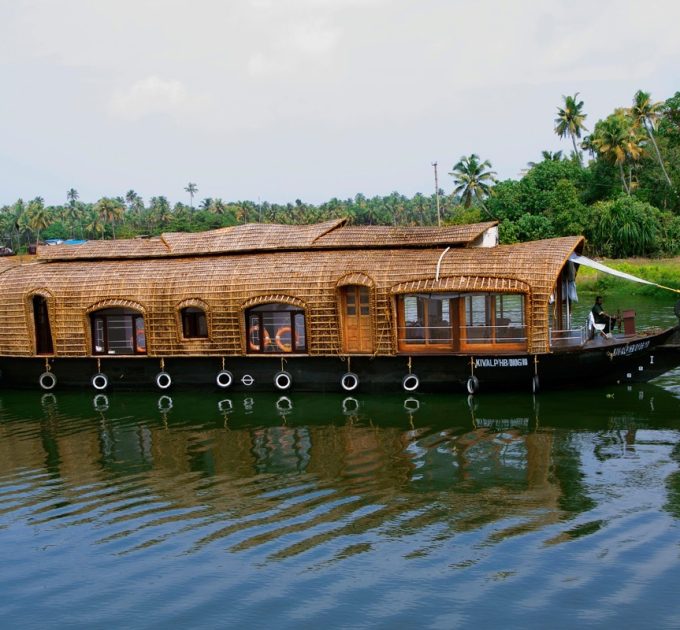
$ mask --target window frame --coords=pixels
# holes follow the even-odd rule
[[[182,338],[186,340],[203,339],[207,339],[210,337],[208,323],[208,318],[206,310],[200,306],[192,305],[188,305],[180,308],[180,322]],[[204,334],[199,334],[200,330],[200,319],[203,319]]]
[[[144,314],[140,311],[126,307],[109,306],[92,311],[88,314],[90,322],[91,344],[91,351],[93,356],[122,356],[127,357],[148,355],[148,345],[146,337],[146,328]],[[132,352],[112,351],[110,347],[108,320],[114,317],[123,317],[130,318],[132,333]],[[97,350],[96,342],[98,337],[97,326],[99,320],[103,325],[102,331],[103,341],[102,350]],[[143,348],[138,344],[140,330],[143,336],[144,344]],[[138,324],[141,319],[141,328]]]
[[[309,348],[306,311],[298,306],[283,302],[270,302],[262,304],[258,304],[244,310],[245,326],[245,341],[246,355],[265,356],[303,354],[309,354]],[[271,331],[275,334],[271,336],[264,322],[264,316],[271,313],[288,314],[289,322],[277,327],[277,331]],[[278,332],[287,327],[290,327],[290,344],[292,348],[288,351],[283,349],[278,338]],[[304,333],[304,345],[299,345],[299,340],[296,339],[296,320],[298,316],[302,316],[302,329]],[[254,326],[251,322],[253,317],[257,317],[257,337],[259,341],[259,347],[255,348],[252,337]],[[273,351],[266,351],[269,346],[277,349]],[[269,339],[268,343],[262,343],[262,339]],[[267,309],[267,307],[276,306],[280,308]]]
[[[528,346],[526,308],[526,297],[524,293],[473,292],[461,294],[460,305],[460,349],[467,352],[482,351],[486,352],[513,351],[525,351]],[[496,298],[501,297],[501,310],[504,297],[517,296],[521,298],[521,310],[522,316],[520,329],[524,331],[524,340],[515,342],[500,341],[497,334],[499,327],[496,323],[498,310]],[[477,327],[482,328],[488,328],[490,333],[489,341],[469,341],[468,336],[468,328],[475,328],[467,323],[467,298],[477,297],[482,295],[485,299],[485,317],[488,313],[491,323]]]
[[[448,298],[449,304],[449,324],[451,332],[450,339],[442,343],[432,343],[431,333],[433,329],[429,324],[429,303],[433,300],[417,293],[401,293],[396,295],[397,323],[396,339],[398,352],[413,354],[465,353],[492,352],[496,353],[526,351],[528,344],[528,330],[526,306],[526,294],[521,292],[460,292]],[[497,297],[501,298],[502,305],[504,297],[517,296],[521,298],[521,324],[518,328],[522,331],[523,339],[519,341],[499,341],[497,321]],[[489,313],[491,323],[480,327],[488,327],[490,334],[489,341],[470,341],[468,337],[469,329],[475,327],[468,324],[468,297],[481,296],[486,298],[485,315]],[[407,297],[416,297],[423,302],[422,327],[424,339],[412,344],[405,338],[406,322],[406,301]]]
[[[454,333],[455,329],[455,314],[457,310],[453,303],[456,301],[452,298],[447,298],[449,305],[449,322],[450,338],[440,343],[434,343],[430,342],[431,328],[428,324],[421,326],[424,332],[423,342],[411,343],[406,339],[400,336],[400,331],[405,331],[407,327],[406,320],[406,298],[413,297],[423,301],[423,322],[429,322],[429,304],[431,298],[426,299],[420,294],[405,293],[398,295],[398,330],[397,334],[398,350],[405,352],[417,352],[421,353],[430,352],[455,352],[457,348],[457,341]]]

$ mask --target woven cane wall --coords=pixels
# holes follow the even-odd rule
[[[60,356],[89,356],[91,344],[88,312],[103,305],[134,307],[144,313],[148,353],[152,356],[192,355],[237,355],[245,353],[244,308],[255,299],[280,295],[305,304],[309,354],[332,355],[342,354],[339,326],[338,284],[353,273],[364,284],[373,281],[372,298],[373,332],[377,354],[396,353],[393,287],[411,282],[414,290],[463,290],[476,291],[516,290],[527,294],[527,319],[530,326],[529,352],[548,352],[548,299],[559,273],[570,253],[582,244],[582,238],[572,237],[485,249],[454,248],[441,258],[439,284],[432,284],[443,249],[280,252],[206,257],[45,262],[9,267],[0,276],[0,355],[33,355],[34,349],[31,294],[46,294],[56,355]],[[209,339],[183,339],[177,311],[192,300],[207,304],[210,335]]]

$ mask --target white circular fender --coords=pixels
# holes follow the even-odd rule
[[[292,385],[293,381],[292,376],[289,372],[285,371],[280,371],[275,374],[274,379],[274,384],[277,389],[282,391],[288,390]]]
[[[40,387],[44,390],[48,391],[54,389],[57,383],[57,379],[55,375],[51,372],[45,372],[40,375],[38,380]]]
[[[227,389],[232,385],[233,381],[233,376],[231,372],[227,370],[221,370],[216,377],[216,385],[222,389]]]
[[[348,392],[354,391],[358,387],[359,383],[359,378],[357,374],[352,372],[346,372],[341,378],[341,385],[342,389]]]
[[[99,372],[92,376],[91,380],[91,384],[94,389],[98,391],[103,391],[107,389],[109,384],[109,380],[105,373]]]
[[[158,388],[162,390],[167,390],[172,384],[172,379],[169,373],[164,371],[160,371],[155,377],[155,383]]]
[[[466,386],[467,390],[470,395],[474,394],[478,391],[479,387],[479,382],[476,376],[473,375],[468,378]]]
[[[404,390],[408,392],[412,392],[417,390],[420,384],[418,376],[414,374],[408,374],[403,377],[402,382],[402,386]]]

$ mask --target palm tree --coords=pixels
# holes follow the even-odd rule
[[[115,222],[123,217],[125,210],[123,203],[118,199],[104,198],[100,199],[93,208],[104,224],[110,222],[112,229],[113,238],[115,241]]]
[[[482,201],[491,194],[491,185],[497,181],[495,177],[496,173],[490,170],[492,166],[488,160],[481,162],[479,156],[474,153],[469,156],[463,156],[453,167],[453,171],[448,173],[454,178],[455,189],[452,194],[459,195],[464,207],[469,208],[473,200],[477,200],[488,215],[492,216]]]
[[[636,126],[624,110],[620,109],[605,119],[597,122],[591,138],[591,143],[605,160],[619,167],[623,187],[626,193],[630,195],[631,189],[631,184],[626,182],[623,166],[627,161],[637,161],[642,155],[641,137]]]
[[[633,105],[630,112],[635,122],[644,128],[654,147],[658,161],[668,185],[672,188],[672,183],[667,172],[664,164],[653,132],[656,127],[657,121],[661,113],[662,102],[652,103],[650,93],[639,90],[635,93]]]
[[[72,188],[67,191],[67,199],[69,203],[69,204],[72,208],[75,206],[76,202],[79,197],[78,191],[76,189]]]
[[[45,206],[42,197],[37,197],[29,203],[26,212],[26,216],[28,227],[35,232],[36,238],[36,245],[38,244],[40,231],[47,228],[51,223],[50,213]]]
[[[196,184],[190,182],[184,190],[190,194],[190,201],[191,209],[193,212],[193,201],[194,195],[198,192],[198,188]]]
[[[581,148],[589,153],[592,158],[596,157],[597,151],[592,142],[593,136],[591,135],[585,135],[581,143]]]
[[[560,138],[567,136],[571,136],[575,154],[581,163],[581,155],[577,148],[576,142],[576,138],[580,138],[582,131],[587,131],[584,122],[587,116],[582,111],[584,101],[577,101],[578,92],[573,96],[563,96],[564,102],[564,107],[558,107],[558,114],[555,120],[555,131]]]
[[[21,239],[22,231],[25,226],[26,203],[20,198],[9,208],[9,212],[12,218],[12,224],[13,230],[12,239],[13,247],[15,251],[19,249],[21,245]]]
[[[557,162],[561,161],[563,156],[561,150],[553,152],[548,150],[544,150],[540,153],[542,154],[543,161],[553,161]]]
[[[213,213],[219,215],[224,215],[227,211],[227,206],[221,198],[211,200],[209,207],[209,211]]]
[[[169,202],[165,196],[158,196],[152,198],[150,202],[150,213],[156,225],[163,225],[170,222],[172,213]]]
[[[70,228],[71,237],[73,238],[75,234],[75,229],[81,217],[81,205],[73,200],[69,199],[69,204],[64,208],[63,215],[64,220]]]
[[[549,161],[558,162],[562,160],[563,154],[561,150],[553,152],[549,150],[543,150],[541,153],[542,161]],[[535,167],[538,163],[531,161],[527,163],[530,168]]]
[[[105,228],[105,224],[102,219],[100,215],[94,211],[90,211],[89,215],[86,220],[88,221],[85,226],[85,230],[89,233],[95,236],[99,235],[103,238]]]
[[[124,199],[128,206],[128,209],[132,210],[136,206],[138,202],[141,198],[132,188],[126,192]]]

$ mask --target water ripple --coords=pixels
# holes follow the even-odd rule
[[[369,416],[362,401],[356,415],[338,420],[296,421],[299,405],[284,418],[233,413],[228,422],[181,414],[181,396],[164,416],[117,410],[113,395],[107,413],[72,413],[72,400],[48,398],[30,414],[5,402],[0,410],[0,548],[13,551],[0,556],[0,614],[9,626],[27,626],[58,618],[57,626],[125,625],[130,627],[254,625],[296,628],[302,626],[450,627],[454,624],[494,627],[504,624],[543,627],[623,625],[673,627],[680,618],[680,606],[671,586],[680,580],[678,553],[680,537],[680,429],[677,425],[677,399],[653,389],[654,409],[636,394],[629,408],[604,395],[588,399],[589,419],[564,417],[572,396],[541,396],[540,424],[513,399],[467,404],[427,397],[406,415],[401,404],[384,403],[390,413]],[[652,617],[642,616],[642,602],[654,601]],[[120,404],[139,405],[147,399],[120,399]]]

